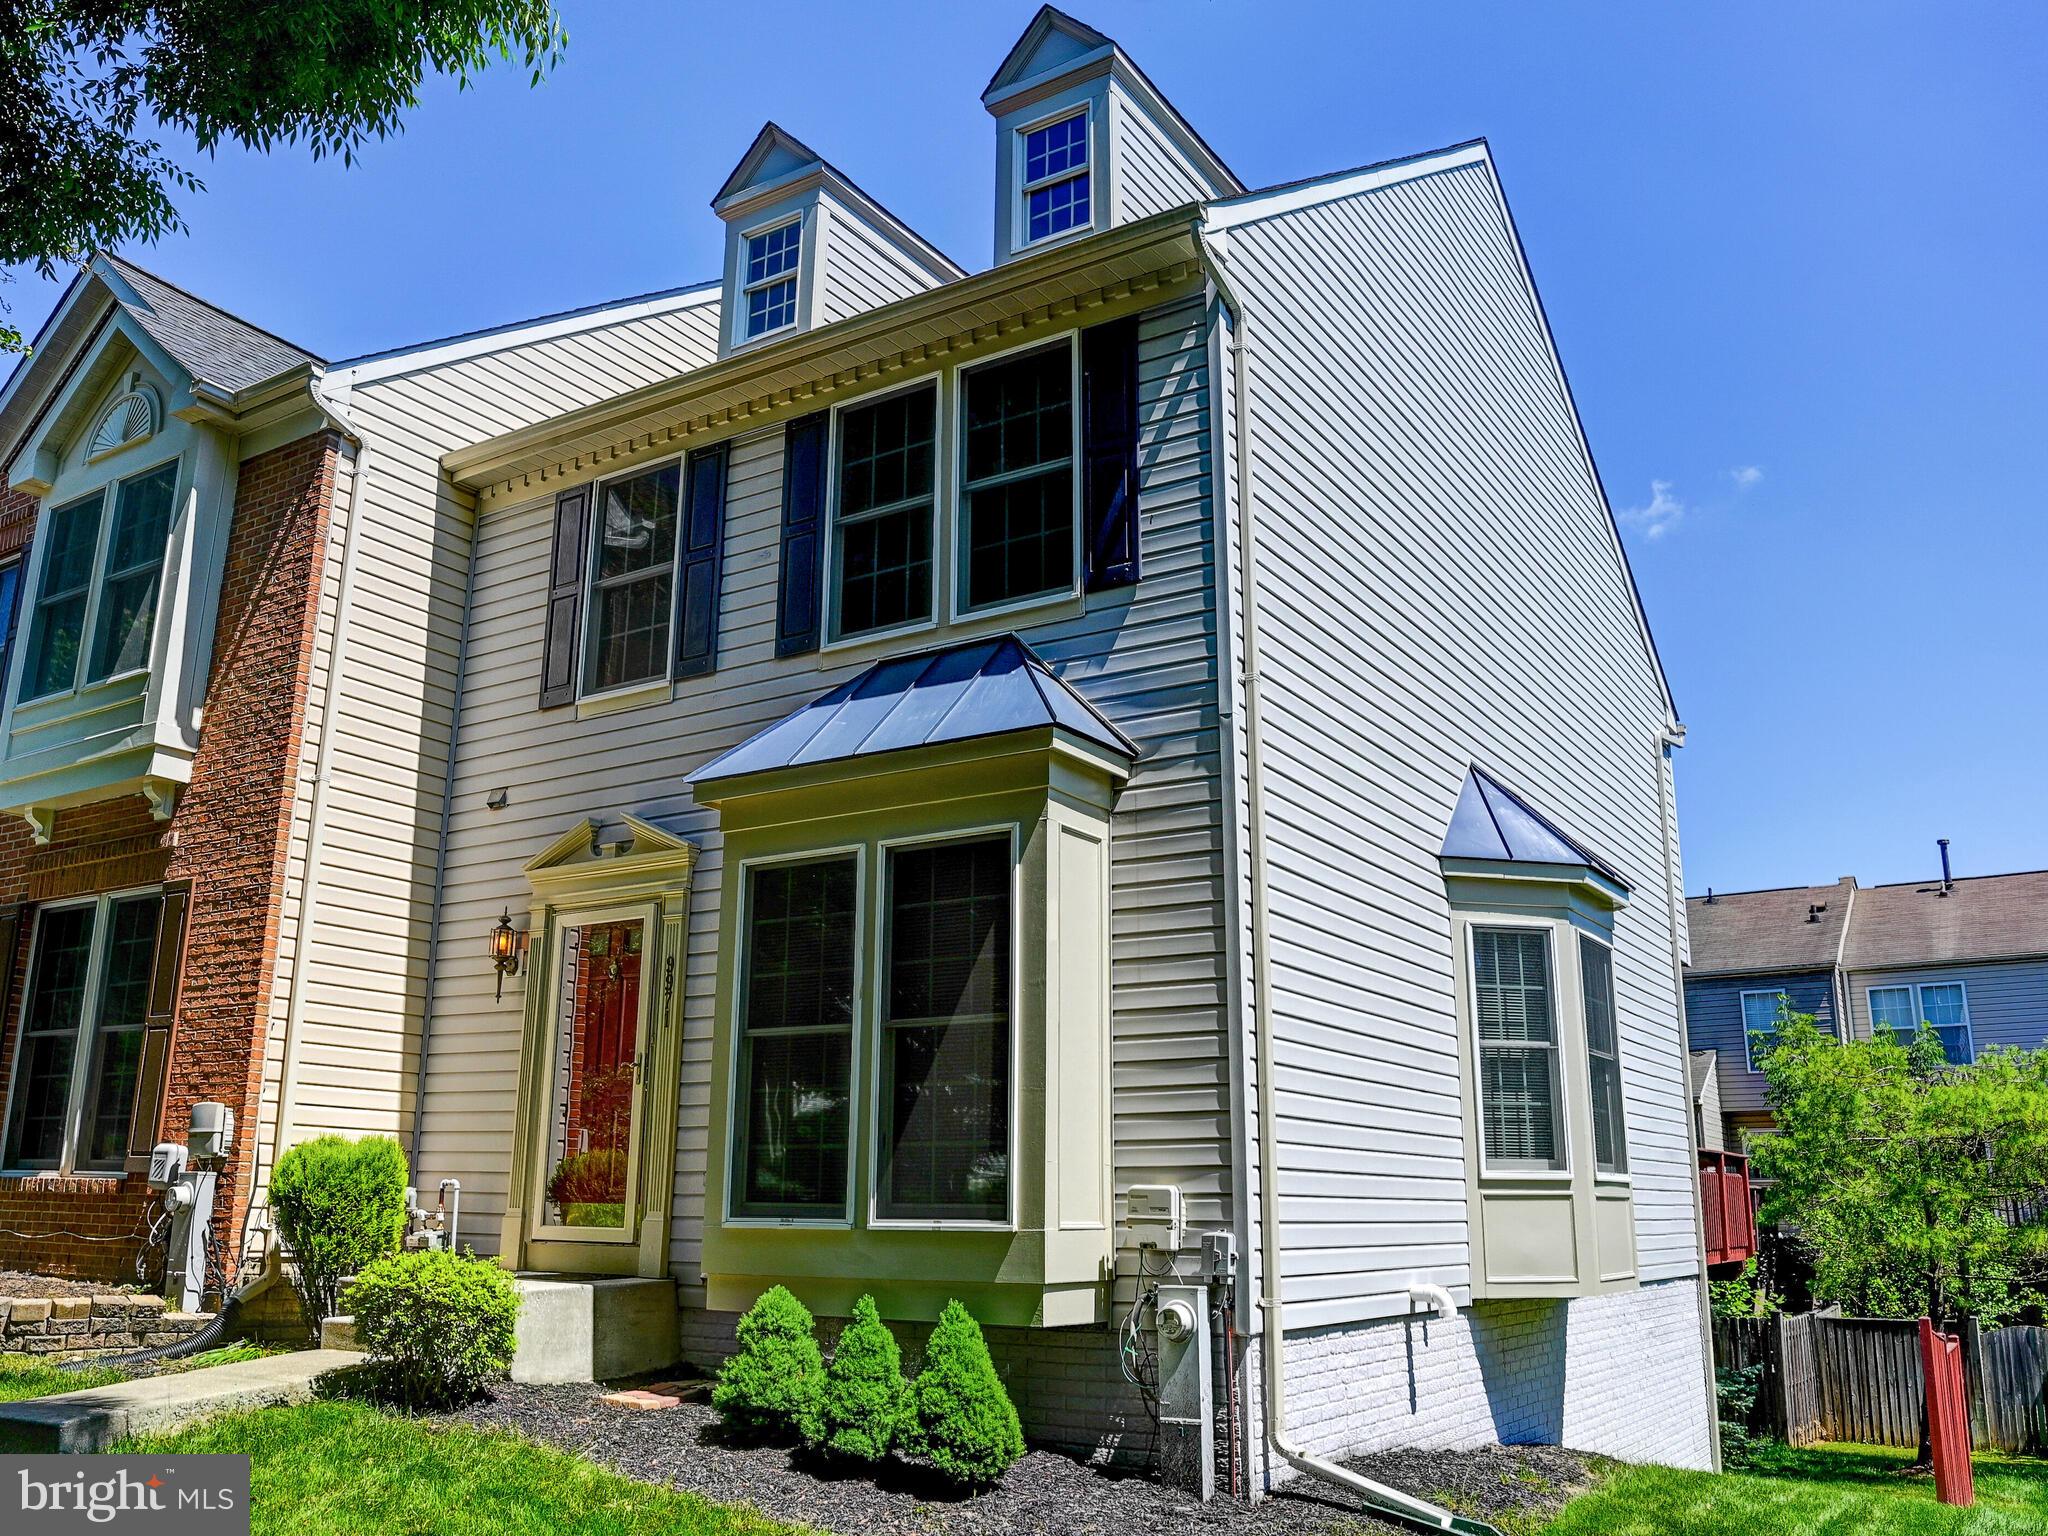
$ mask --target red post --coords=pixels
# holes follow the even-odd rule
[[[1960,1340],[1935,1331],[1931,1318],[1923,1316],[1918,1323],[1925,1395],[1937,1496],[1943,1504],[1968,1507],[1975,1503],[1970,1453],[1971,1443],[1965,1367]]]

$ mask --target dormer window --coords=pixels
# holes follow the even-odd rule
[[[1021,130],[1019,135],[1022,164],[1019,185],[1023,204],[1025,243],[1033,243],[1092,224],[1091,178],[1089,167],[1089,110],[1085,107],[1053,121]]]
[[[800,217],[746,237],[746,278],[744,289],[745,339],[751,340],[795,323],[797,312],[798,270],[801,248],[802,221]]]

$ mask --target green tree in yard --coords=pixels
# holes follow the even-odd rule
[[[1886,1038],[1842,1043],[1815,1027],[1811,1016],[1787,1014],[1762,1066],[1779,1133],[1756,1141],[1752,1172],[1766,1184],[1762,1220],[1796,1228],[1815,1265],[1814,1296],[1862,1316],[1996,1319],[2039,1299],[2048,1268],[2048,1051],[1987,1050],[1972,1066],[1948,1067],[1935,1032],[1925,1029],[1909,1049]]]
[[[902,1374],[900,1350],[871,1296],[864,1295],[856,1302],[850,1322],[840,1334],[817,1401],[804,1415],[798,1427],[806,1445],[851,1462],[877,1463],[889,1454],[906,1420],[910,1390]]]
[[[202,190],[200,181],[165,150],[158,132],[187,133],[205,153],[226,141],[257,150],[303,141],[315,156],[351,157],[366,143],[398,132],[428,70],[467,84],[494,59],[520,60],[535,82],[560,56],[567,35],[546,0],[21,0],[0,0],[0,265],[30,264],[47,277],[64,264],[133,239],[148,242],[184,227],[170,189]],[[21,350],[19,330],[0,323],[0,350]]]
[[[996,1371],[978,1323],[959,1301],[948,1301],[930,1337],[922,1368],[913,1385],[914,1420],[905,1431],[909,1446],[943,1475],[964,1487],[991,1487],[1025,1453],[1020,1421]]]
[[[750,1439],[766,1439],[797,1432],[813,1418],[824,1375],[824,1363],[816,1340],[814,1317],[798,1298],[786,1288],[776,1284],[764,1293],[735,1326],[740,1350],[725,1362],[711,1396],[714,1408],[737,1434]]]

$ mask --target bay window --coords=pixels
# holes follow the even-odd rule
[[[6,1169],[67,1172],[121,1170],[140,1074],[155,951],[163,904],[162,893],[151,891],[48,905],[38,912],[11,1082],[4,1155]]]
[[[1558,1170],[1566,1166],[1558,1060],[1558,1041],[1547,929],[1474,928],[1473,933],[1474,1006],[1479,1042],[1480,1106],[1485,1162],[1489,1168]]]
[[[746,870],[735,1082],[736,1131],[732,1209],[736,1216],[844,1220],[847,1203],[857,940],[858,859],[850,854],[833,858],[751,866]]]
[[[1009,1178],[1009,1068],[1012,851],[1006,834],[997,839],[894,848],[888,853],[885,1004],[881,1025],[881,1149],[876,1211],[885,1220],[1003,1221],[1007,1214]]]
[[[1595,1163],[1598,1173],[1614,1175],[1627,1172],[1627,1155],[1611,953],[1608,947],[1586,934],[1579,935],[1579,949]]]
[[[49,514],[48,549],[32,613],[21,699],[36,699],[147,667],[179,467],[175,460],[61,506]]]

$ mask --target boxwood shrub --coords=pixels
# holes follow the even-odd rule
[[[486,1383],[505,1374],[513,1355],[519,1298],[511,1276],[492,1261],[441,1250],[416,1250],[394,1255],[368,1266],[347,1290],[345,1300],[354,1317],[357,1336],[368,1354],[372,1378],[381,1396],[407,1407],[429,1409],[455,1406],[479,1396]]]
[[[395,1139],[376,1137],[355,1140],[329,1135],[296,1145],[284,1154],[270,1177],[269,1198],[272,1216],[296,1268],[295,1281],[311,1332],[317,1332],[321,1319],[338,1311],[338,1290],[345,1279],[398,1250],[403,1238],[408,1171],[404,1155]]]

